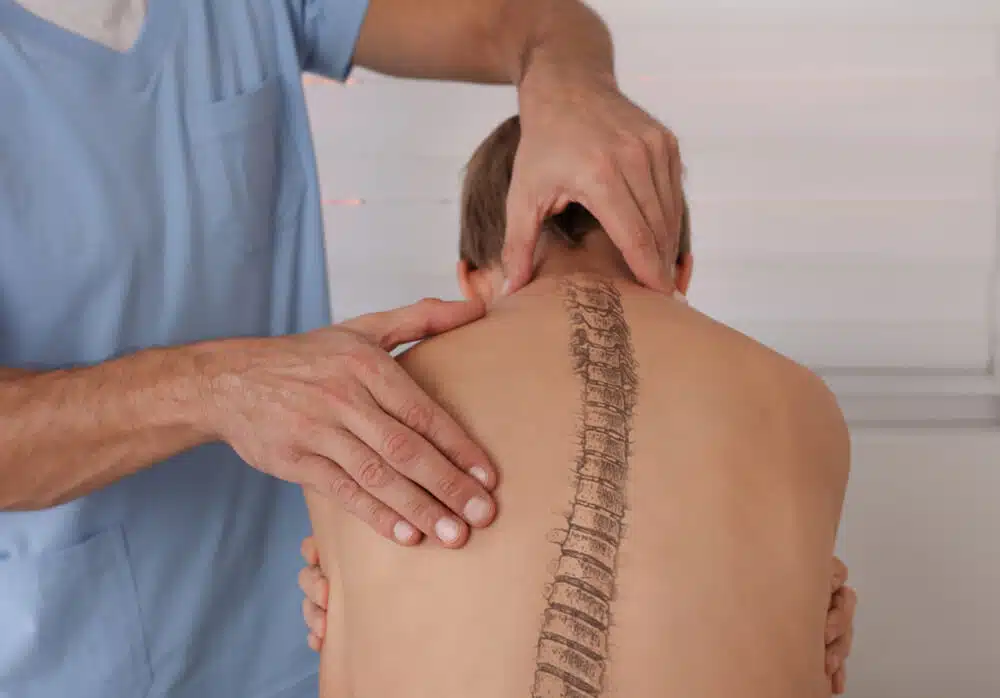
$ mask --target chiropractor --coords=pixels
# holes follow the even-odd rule
[[[431,302],[331,326],[318,182],[300,77],[304,70],[343,80],[354,63],[396,76],[516,84],[525,133],[512,195],[506,265],[511,292],[526,283],[541,220],[576,199],[603,220],[640,282],[667,291],[680,214],[680,164],[673,136],[619,93],[613,76],[610,39],[603,23],[577,0],[148,0],[90,0],[87,6],[43,0],[0,0],[0,696],[99,698],[239,696],[266,698],[315,696],[317,664],[301,633],[294,555],[309,526],[298,484],[329,494],[387,538],[409,546],[427,537],[461,548],[471,526],[489,525],[496,474],[480,448],[394,364],[387,349],[473,321],[483,310],[471,304]],[[486,518],[463,521],[470,500],[488,502]]]
[[[429,535],[460,548],[472,527],[489,524],[496,473],[479,448],[400,371],[385,350],[478,318],[481,307],[429,302],[331,327],[318,182],[300,77],[304,70],[343,80],[353,63],[398,76],[518,84],[526,135],[506,259],[512,291],[526,281],[540,220],[573,198],[583,201],[605,220],[639,279],[653,288],[670,288],[664,260],[672,258],[679,218],[679,159],[672,135],[619,93],[611,73],[611,43],[602,22],[576,0],[218,0],[92,0],[86,7],[43,0],[0,0],[0,695],[21,698],[316,696],[316,661],[302,633],[294,561],[309,524],[298,484],[331,494],[383,535],[410,545]],[[490,502],[485,519],[463,521],[466,505],[476,497]]]

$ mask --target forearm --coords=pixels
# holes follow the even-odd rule
[[[208,441],[211,437],[205,423],[198,364],[199,350],[192,348],[150,350],[91,367],[49,372],[37,372],[6,368],[0,369],[0,510],[45,508],[82,496],[176,453]]]
[[[580,71],[609,78],[613,77],[613,50],[609,31],[599,16],[578,0],[429,0],[419,3],[396,0],[373,0],[354,55],[356,63],[380,72],[401,77],[437,79],[520,85],[529,72],[567,74]]]

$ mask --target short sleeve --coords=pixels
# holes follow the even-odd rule
[[[298,32],[302,42],[303,70],[341,81],[346,79],[352,67],[355,47],[369,4],[369,0],[297,0],[299,25]]]

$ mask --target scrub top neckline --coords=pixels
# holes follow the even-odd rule
[[[127,51],[119,51],[56,24],[34,13],[16,0],[0,0],[0,21],[38,42],[65,54],[86,69],[92,70],[102,79],[118,79],[134,89],[143,90],[158,71],[166,50],[170,46],[183,11],[176,0],[149,0],[147,10],[139,36]]]

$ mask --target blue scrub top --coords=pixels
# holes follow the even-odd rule
[[[330,322],[318,182],[300,77],[304,69],[342,80],[348,71],[367,0],[151,0],[145,28],[133,50],[121,54],[45,22],[11,0],[0,0],[0,367],[55,368],[90,364],[139,349],[222,337],[277,335],[314,329]],[[229,447],[215,443],[180,455],[84,498],[40,512],[0,513],[0,698],[303,698],[316,696],[317,657],[306,647],[297,579],[299,543],[310,527],[300,490],[250,469]]]

